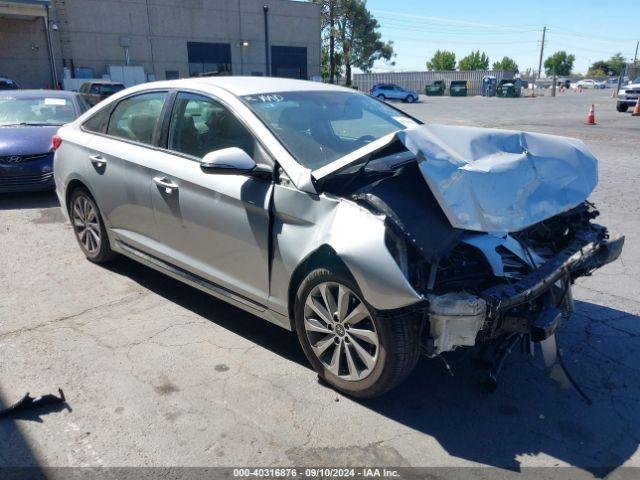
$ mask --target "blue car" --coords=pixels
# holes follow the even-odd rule
[[[400,100],[404,102],[412,103],[419,100],[419,95],[417,92],[405,89],[396,84],[388,83],[381,84],[375,84],[369,93],[373,96],[378,98],[383,101],[388,100]]]
[[[89,108],[77,93],[64,91],[46,90],[5,90],[0,93],[0,192],[9,192],[51,190],[55,188],[53,176],[53,161],[52,138],[60,126],[73,120]]]

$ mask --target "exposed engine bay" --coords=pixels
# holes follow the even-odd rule
[[[395,142],[374,154],[354,173],[333,176],[324,186],[326,191],[354,201],[378,215],[384,216],[387,232],[387,247],[415,290],[424,297],[422,316],[426,319],[422,342],[423,352],[431,357],[464,346],[470,346],[515,334],[523,336],[536,343],[551,337],[561,321],[573,312],[571,285],[577,277],[588,275],[595,269],[616,259],[621,252],[625,237],[610,240],[608,230],[592,221],[600,214],[595,207],[584,199],[573,206],[550,217],[514,231],[490,232],[475,231],[453,227],[431,188],[426,188],[424,174],[420,167],[421,161],[400,142]]]

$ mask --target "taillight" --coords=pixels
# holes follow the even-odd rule
[[[60,146],[62,142],[62,140],[60,136],[56,134],[57,135],[53,135],[52,140],[52,149],[53,151],[57,150]]]

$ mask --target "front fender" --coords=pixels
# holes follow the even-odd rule
[[[338,256],[354,277],[366,301],[379,311],[401,308],[418,302],[423,298],[412,288],[386,247],[384,217],[376,215],[350,201],[325,195],[312,195],[290,188],[276,185],[274,192],[274,243],[271,276],[271,307],[285,315],[288,311],[288,295],[294,271],[311,255],[323,246],[329,246]]]

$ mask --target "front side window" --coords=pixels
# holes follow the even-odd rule
[[[379,101],[361,94],[341,91],[293,91],[251,95],[243,97],[253,111],[270,129],[301,165],[314,170],[322,167],[386,135],[416,124],[411,118]]]
[[[201,159],[209,152],[231,147],[239,147],[254,159],[260,154],[253,136],[236,117],[233,113],[221,104],[210,98],[195,94],[181,92],[177,95],[171,118],[168,140],[168,149]]]
[[[161,114],[167,94],[166,92],[152,92],[124,99],[116,106],[112,113],[107,130],[107,134],[112,136],[146,144],[151,144],[153,140],[153,134]]]
[[[6,95],[8,96],[0,96],[0,126],[19,125],[61,125],[73,121],[76,117],[76,111],[71,100],[67,98],[43,97],[23,97]]]

